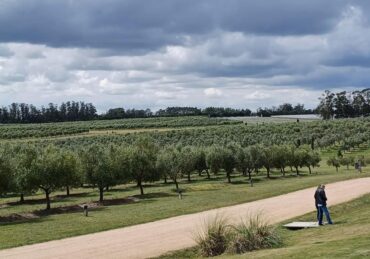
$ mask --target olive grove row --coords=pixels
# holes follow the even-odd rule
[[[307,167],[311,174],[311,169],[319,165],[320,157],[318,153],[305,146],[299,147],[282,145],[264,146],[258,145],[243,147],[235,143],[231,143],[225,146],[215,145],[206,148],[190,146],[167,146],[160,149],[150,138],[139,138],[131,145],[103,145],[93,144],[86,148],[73,151],[53,145],[44,146],[26,145],[7,145],[0,150],[0,194],[10,193],[19,194],[22,202],[24,196],[40,191],[44,192],[48,210],[50,206],[50,194],[57,190],[66,190],[68,196],[70,188],[86,185],[99,189],[100,201],[103,201],[104,191],[115,185],[136,182],[142,196],[144,191],[143,183],[171,179],[179,192],[179,180],[185,176],[188,181],[192,181],[192,174],[196,172],[200,175],[205,174],[207,178],[211,178],[213,174],[224,172],[228,183],[232,181],[232,176],[236,171],[251,179],[253,173],[265,168],[268,178],[272,168],[278,169],[284,177],[286,167],[289,167],[298,174],[301,167]]]

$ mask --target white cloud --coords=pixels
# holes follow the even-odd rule
[[[204,90],[204,94],[208,97],[218,97],[222,96],[222,91],[220,89],[212,88],[207,88],[205,89]]]

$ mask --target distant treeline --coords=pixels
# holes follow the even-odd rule
[[[109,109],[107,113],[100,116],[103,118],[117,119],[120,118],[131,118],[154,117],[188,116],[198,116],[221,117],[248,116],[262,116],[267,117],[273,115],[288,115],[307,114],[311,114],[315,112],[310,109],[305,109],[303,104],[298,104],[294,106],[288,102],[277,107],[267,108],[259,108],[257,112],[253,112],[249,109],[238,109],[218,107],[208,107],[204,109],[193,107],[169,107],[165,109],[161,109],[154,113],[149,110],[125,110],[122,108]]]
[[[170,107],[153,112],[149,109],[134,109],[114,108],[110,109],[105,113],[98,115],[95,107],[92,103],[88,103],[72,101],[64,102],[60,105],[49,103],[47,107],[42,106],[39,108],[31,104],[19,103],[13,103],[7,107],[0,107],[0,123],[34,123],[53,122],[80,121],[102,119],[113,119],[136,118],[163,117],[190,116],[226,117],[241,116],[262,116],[267,117],[273,115],[309,114],[314,112],[312,110],[304,108],[302,104],[293,105],[288,103],[283,104],[277,107],[267,108],[260,108],[254,113],[249,109],[238,109],[218,107],[208,107],[204,109],[193,107]]]
[[[370,88],[361,90],[357,90],[352,92],[340,91],[342,92],[333,93],[327,89],[323,94],[319,99],[320,103],[317,108],[317,112],[325,119],[338,118],[346,118],[351,117],[370,116]]]
[[[285,104],[280,105],[277,107],[273,106],[272,108],[258,108],[256,114],[257,116],[268,117],[275,115],[289,115],[308,114],[312,114],[316,113],[316,111],[311,109],[305,109],[303,104],[298,104],[294,106],[292,104],[288,103],[283,103]]]
[[[95,106],[93,104],[89,103],[70,101],[63,103],[59,106],[55,104],[51,103],[46,107],[37,108],[37,107],[31,104],[19,103],[13,103],[7,107],[0,107],[0,123],[31,123],[54,122],[75,121],[79,121],[96,119],[97,113]]]

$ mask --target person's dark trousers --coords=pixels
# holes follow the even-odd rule
[[[333,223],[330,217],[330,214],[326,206],[318,206],[319,208],[319,225],[322,225],[323,215],[324,213],[326,217],[326,218],[328,222],[328,224],[333,224]]]
[[[317,210],[317,221],[319,221],[320,213],[320,212],[319,208],[317,204],[315,204],[315,206]]]

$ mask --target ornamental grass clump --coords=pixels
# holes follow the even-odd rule
[[[281,245],[281,239],[275,228],[272,226],[268,225],[266,221],[262,219],[260,215],[254,215],[256,216],[251,216],[246,220],[237,225],[232,227],[232,235],[230,239],[228,250],[231,253],[235,253],[240,254],[255,250],[275,247]]]
[[[204,227],[196,236],[195,240],[198,246],[200,254],[206,257],[210,257],[219,255],[223,254],[226,250],[228,246],[229,239],[230,233],[230,227],[227,222],[224,218],[220,216],[216,216],[215,218],[205,223]]]

